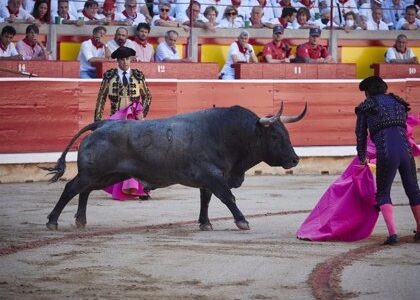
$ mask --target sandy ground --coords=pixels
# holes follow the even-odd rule
[[[111,200],[101,191],[92,192],[88,205],[88,224],[85,230],[77,230],[74,225],[74,216],[77,206],[76,198],[68,204],[60,218],[58,231],[48,231],[45,226],[46,217],[55,204],[64,186],[65,182],[53,183],[0,184],[0,299],[271,299],[419,299],[420,257],[420,244],[411,243],[414,221],[399,179],[393,187],[393,201],[399,205],[395,210],[398,229],[403,241],[395,247],[379,246],[386,235],[385,225],[380,218],[372,236],[366,240],[352,243],[332,242],[306,242],[295,239],[295,232],[324,191],[337,176],[287,176],[249,176],[241,188],[234,190],[239,208],[247,216],[251,227],[251,231],[241,231],[237,229],[227,208],[216,198],[212,199],[209,212],[214,228],[212,232],[200,232],[196,223],[199,211],[199,190],[177,186],[153,191],[152,200],[119,202]]]

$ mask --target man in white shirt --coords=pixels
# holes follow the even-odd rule
[[[84,5],[83,11],[78,14],[78,19],[82,19],[85,23],[85,24],[92,25],[104,24],[108,23],[104,15],[100,14],[98,14],[99,5],[97,1],[93,0],[87,0]]]
[[[128,30],[124,27],[118,27],[116,31],[113,40],[108,41],[106,45],[107,47],[105,51],[105,57],[107,58],[111,58],[112,53],[120,47],[127,47],[132,49],[135,50],[135,46],[134,42],[128,39]]]
[[[389,30],[389,29],[388,25],[384,22],[382,20],[383,13],[381,8],[376,8],[372,9],[372,20],[369,20],[367,23],[367,29],[365,30]]]
[[[116,18],[115,16],[116,21],[123,21],[128,22],[126,23],[133,26],[137,26],[139,23],[143,23],[146,22],[146,18],[143,14],[138,12],[136,0],[125,0],[124,8],[126,8],[120,13],[116,13]]]
[[[21,4],[21,0],[8,0],[7,5],[0,8],[0,18],[3,18],[5,22],[12,23],[35,23],[35,19],[29,12],[22,8]]]
[[[22,56],[18,53],[12,41],[16,33],[16,31],[12,26],[6,25],[8,26],[3,27],[0,38],[0,60],[4,59],[5,60],[21,60]]]
[[[407,36],[403,34],[401,34],[397,36],[394,47],[388,48],[385,54],[385,62],[388,63],[411,64],[419,64],[418,59],[413,52],[412,49],[407,47]]]
[[[178,33],[174,30],[170,30],[166,32],[165,37],[165,41],[161,42],[158,46],[156,50],[155,61],[158,62],[190,62],[190,60],[186,58],[181,58],[179,54],[177,47],[176,49],[176,44],[178,36]]]
[[[105,46],[104,37],[106,33],[106,28],[102,26],[98,26],[93,29],[93,33],[92,38],[82,43],[78,57],[78,59],[80,62],[80,78],[96,78],[96,67],[91,64],[94,62],[102,61],[106,60],[105,55]]]

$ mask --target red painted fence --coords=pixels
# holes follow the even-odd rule
[[[238,81],[234,82],[216,81],[168,81],[150,80],[149,84],[153,97],[152,104],[148,118],[160,118],[180,113],[218,106],[243,105],[261,116],[274,113],[279,107],[282,100],[285,105],[284,114],[298,114],[302,109],[306,101],[309,106],[308,116],[300,122],[287,125],[294,146],[337,145],[355,145],[354,128],[355,119],[354,108],[363,98],[363,94],[358,91],[358,80],[267,81]],[[93,120],[97,92],[100,84],[99,80],[91,81],[67,80],[49,81],[45,79],[29,79],[25,80],[1,79],[0,84],[0,153],[16,153],[62,151],[74,134],[81,128]],[[413,113],[420,114],[420,80],[394,80],[388,82],[391,91],[407,99],[411,104]],[[416,134],[420,134],[418,128]]]

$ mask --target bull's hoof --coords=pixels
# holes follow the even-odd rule
[[[58,224],[56,223],[52,223],[48,222],[47,224],[46,222],[46,226],[49,230],[56,231],[58,230]]]
[[[211,223],[207,223],[205,224],[200,224],[199,228],[200,228],[201,231],[212,231],[213,229],[213,228]]]
[[[236,226],[240,229],[243,230],[250,230],[249,223],[245,220],[241,221],[235,221]]]
[[[85,229],[86,225],[86,222],[84,222],[76,220],[75,223],[75,224],[78,230],[79,229]]]

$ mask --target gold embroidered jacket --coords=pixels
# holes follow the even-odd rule
[[[131,75],[128,79],[129,83],[127,87],[126,87],[120,82],[118,74],[118,69],[111,69],[104,73],[104,74],[100,89],[98,94],[94,117],[94,122],[102,119],[103,112],[105,105],[107,96],[109,96],[111,108],[111,115],[130,104],[132,102],[136,102],[141,101],[143,108],[142,116],[138,116],[142,118],[146,117],[150,106],[152,97],[149,89],[145,81],[144,74],[140,71],[136,69],[132,69]]]

